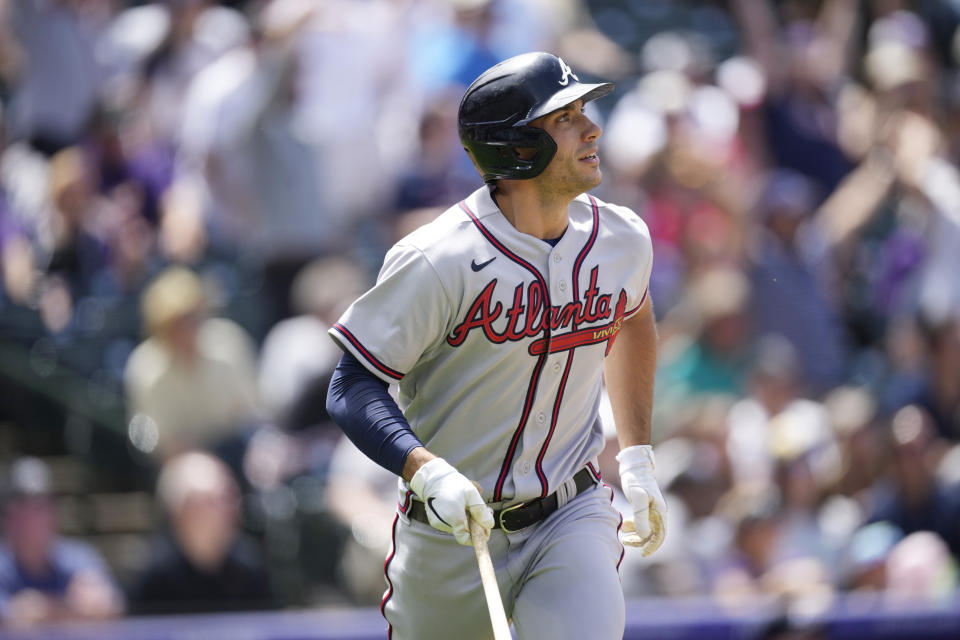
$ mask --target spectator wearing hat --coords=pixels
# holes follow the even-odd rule
[[[689,316],[689,329],[684,331],[677,342],[684,345],[674,356],[667,348],[659,373],[658,390],[661,398],[667,401],[666,395],[675,396],[683,403],[691,396],[720,393],[743,394],[746,390],[751,359],[747,309],[749,304],[750,284],[745,274],[733,267],[717,266],[703,272],[690,282],[682,313]]]
[[[124,382],[131,423],[130,432],[134,445],[144,452],[166,459],[178,452],[193,448],[205,448],[218,452],[234,469],[239,468],[247,438],[258,421],[258,397],[256,389],[255,347],[251,339],[241,327],[229,319],[209,317],[204,285],[196,274],[183,267],[169,267],[152,282],[142,297],[142,311],[148,337],[133,351],[125,367]]]
[[[112,618],[122,613],[123,600],[103,559],[93,548],[80,542],[59,536],[50,491],[50,471],[40,459],[25,457],[16,460],[11,466],[5,493],[4,526],[4,539],[0,547],[0,626],[25,627],[56,621]]]

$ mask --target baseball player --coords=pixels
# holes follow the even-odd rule
[[[488,639],[492,632],[467,525],[470,517],[490,532],[489,545],[505,610],[520,638],[620,639],[624,630],[624,601],[617,571],[624,550],[617,533],[621,522],[596,466],[604,442],[598,411],[604,376],[615,416],[622,487],[633,506],[635,531],[625,538],[649,555],[661,544],[666,505],[654,478],[649,426],[656,347],[654,316],[647,290],[653,255],[647,227],[634,212],[584,194],[602,181],[597,148],[602,129],[584,113],[584,105],[611,92],[613,84],[584,84],[560,58],[547,53],[527,53],[507,60],[482,73],[465,92],[458,110],[459,137],[486,184],[390,248],[375,286],[356,300],[329,332],[345,352],[331,382],[327,402],[330,413],[363,452],[400,477],[392,548],[385,565],[387,588],[381,609],[389,625],[388,637],[405,640],[443,638]],[[399,384],[398,404],[387,393],[388,383]]]

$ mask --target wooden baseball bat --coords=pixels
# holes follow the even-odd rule
[[[493,628],[495,640],[512,640],[508,622],[500,595],[495,573],[487,544],[488,534],[473,518],[468,518],[471,536],[477,560],[486,601]]]

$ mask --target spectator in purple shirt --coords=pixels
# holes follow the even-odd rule
[[[122,614],[123,604],[121,596],[104,561],[94,549],[80,542],[58,536],[50,487],[50,474],[45,464],[37,458],[20,458],[11,465],[5,499],[4,540],[0,547],[0,622],[3,626],[26,627],[54,621],[109,618]]]

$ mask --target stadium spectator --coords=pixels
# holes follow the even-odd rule
[[[749,304],[750,288],[746,277],[739,269],[717,266],[706,270],[689,282],[685,298],[670,317],[664,318],[665,330],[671,344],[666,348],[658,366],[657,395],[654,401],[663,403],[654,410],[659,413],[668,412],[700,395],[719,394],[743,395],[746,389],[752,357],[747,312]]]
[[[396,477],[369,459],[346,437],[341,437],[333,452],[326,478],[325,497],[330,513],[350,533],[337,564],[337,571],[342,587],[353,603],[368,605],[378,604],[382,598],[384,586],[383,561],[392,544],[390,530],[396,512],[397,496]]]
[[[802,385],[797,352],[789,342],[779,335],[765,335],[758,340],[748,380],[747,394],[731,407],[727,419],[726,445],[733,475],[737,483],[746,483],[749,487],[773,483],[774,461],[773,434],[768,427],[772,418],[786,412],[795,413],[816,430],[799,433],[798,437],[814,440],[828,429],[822,406],[803,397]]]
[[[829,492],[834,496],[851,498],[861,505],[867,502],[867,496],[883,474],[887,466],[887,439],[879,420],[877,399],[867,387],[842,386],[833,390],[823,400],[837,443],[839,457],[837,475]]]
[[[456,109],[460,96],[452,90],[435,97],[425,108],[418,125],[418,161],[401,171],[398,177],[394,206],[400,213],[427,207],[439,207],[466,191],[474,182],[475,171],[462,151],[462,146],[457,136]]]
[[[72,147],[60,151],[51,158],[49,166],[49,202],[50,208],[45,231],[48,235],[46,273],[60,275],[68,284],[73,301],[87,294],[96,276],[109,262],[105,236],[111,224],[105,203],[97,194],[99,178],[96,171],[79,147]]]
[[[159,3],[165,18],[159,22],[161,37],[156,40],[156,46],[148,52],[142,61],[140,90],[143,95],[142,106],[148,115],[150,128],[158,139],[170,145],[176,140],[182,121],[184,103],[183,98],[189,85],[199,72],[214,62],[220,55],[246,40],[249,28],[242,15],[234,9],[209,0],[183,0],[178,2]]]
[[[820,407],[812,404],[805,412],[795,409],[785,411],[773,417],[767,425],[774,464],[774,481],[782,501],[779,518],[779,530],[772,556],[775,565],[802,560],[809,567],[813,567],[831,583],[835,583],[839,577],[835,571],[849,532],[839,540],[828,534],[825,524],[829,515],[825,513],[827,490],[832,486],[838,469],[839,451]]]
[[[853,63],[855,52],[852,43],[857,25],[856,3],[846,1],[814,3],[779,13],[769,0],[758,2],[738,0],[730,4],[737,17],[745,39],[746,49],[763,68],[767,89],[762,109],[771,164],[798,172],[812,181],[819,196],[812,204],[817,205],[823,197],[834,190],[853,166],[838,142],[838,122],[835,98]]]
[[[929,413],[919,406],[908,405],[897,412],[892,418],[891,433],[893,448],[887,479],[878,483],[868,508],[868,522],[886,521],[894,524],[906,535],[921,531],[933,532],[943,540],[954,555],[960,553],[960,486],[943,482],[936,474],[937,463],[945,451],[945,442],[937,435]]]
[[[0,100],[0,278],[0,300],[21,307],[26,307],[32,297],[37,280],[35,266],[35,248],[27,232],[27,225],[15,212],[10,185],[11,180],[5,168],[10,164],[10,158],[13,154],[8,151],[3,102]],[[2,17],[0,17],[0,40],[3,40],[2,33]],[[0,326],[8,326],[8,322],[0,322]],[[0,5],[0,14],[4,6]],[[0,58],[4,57],[0,51]]]
[[[772,560],[778,529],[779,497],[773,488],[752,489],[741,485],[734,487],[725,497],[718,511],[731,524],[732,532],[729,550],[719,558],[709,573],[710,589],[715,599],[724,605],[736,608],[762,597],[765,590],[761,580],[773,566]]]
[[[960,439],[960,315],[951,315],[940,319],[932,319],[924,323],[923,333],[927,346],[929,365],[932,373],[925,386],[925,390],[918,400],[931,415],[939,436],[955,441]]]
[[[751,317],[756,335],[775,333],[786,338],[795,348],[800,364],[801,381],[811,392],[822,393],[843,381],[847,371],[847,341],[831,287],[835,277],[823,244],[817,236],[817,230],[805,223],[814,211],[817,199],[814,185],[802,175],[794,171],[779,168],[769,176],[758,206],[758,222],[751,254],[750,272],[752,296]]]
[[[336,219],[343,214],[329,198],[330,185],[326,183],[333,169],[328,169],[318,146],[307,139],[302,111],[314,113],[304,105],[306,86],[319,71],[304,60],[310,50],[307,39],[324,5],[284,0],[272,0],[258,10],[250,36],[198,71],[179,96],[183,99],[183,124],[177,135],[179,172],[199,178],[208,201],[205,208],[216,240],[256,256],[266,282],[260,294],[268,323],[272,324],[291,315],[289,290],[296,272],[316,256],[343,244],[350,222]]]
[[[59,535],[51,490],[50,470],[39,458],[23,457],[12,462],[3,490],[4,510],[4,539],[0,549],[0,626],[26,627],[54,622],[114,618],[124,611],[123,597],[113,580],[110,570],[99,553],[85,543]]]
[[[81,141],[96,107],[101,78],[92,40],[86,31],[94,25],[84,24],[84,16],[74,3],[58,0],[50,2],[31,1],[7,3],[6,11],[0,12],[0,18],[8,21],[6,27],[15,38],[15,42],[3,45],[0,52],[14,51],[13,62],[19,61],[9,73],[13,76],[10,120],[14,138],[28,140],[33,148],[49,156]]]
[[[163,460],[189,448],[206,447],[219,452],[235,470],[240,468],[248,437],[259,422],[259,404],[256,386],[255,345],[239,325],[225,318],[210,317],[204,284],[196,274],[183,267],[169,267],[152,282],[142,297],[143,318],[148,336],[134,351],[127,362],[124,377],[133,444]]]
[[[348,301],[365,292],[369,278],[360,264],[344,256],[330,256],[314,260],[302,268],[293,280],[290,293],[290,307],[296,314],[274,324],[264,340],[260,350],[258,381],[260,392],[268,417],[283,428],[293,430],[316,425],[329,420],[325,408],[325,392],[318,393],[319,387],[312,384],[320,376],[329,376],[342,353],[328,337],[327,331],[341,315]]]
[[[163,466],[157,482],[157,497],[167,517],[167,524],[152,544],[148,562],[131,587],[129,595],[131,610],[137,613],[188,613],[272,608],[276,604],[261,551],[240,529],[240,489],[228,468],[214,456],[196,451],[189,451],[172,458]]]
[[[613,176],[609,188],[627,203],[632,203],[648,225],[659,261],[651,276],[651,293],[658,302],[658,316],[662,316],[686,296],[685,286],[715,264],[738,264],[742,259],[744,230],[742,213],[754,178],[746,169],[737,106],[730,94],[705,81],[713,62],[701,41],[693,36],[667,32],[650,39],[641,52],[647,72],[622,96],[610,113],[605,153]]]
[[[955,557],[941,537],[930,531],[918,531],[907,535],[895,545],[888,556],[885,569],[886,573],[886,587],[884,595],[888,601],[896,606],[911,605],[909,606],[939,605],[950,600],[957,587],[957,570]]]

